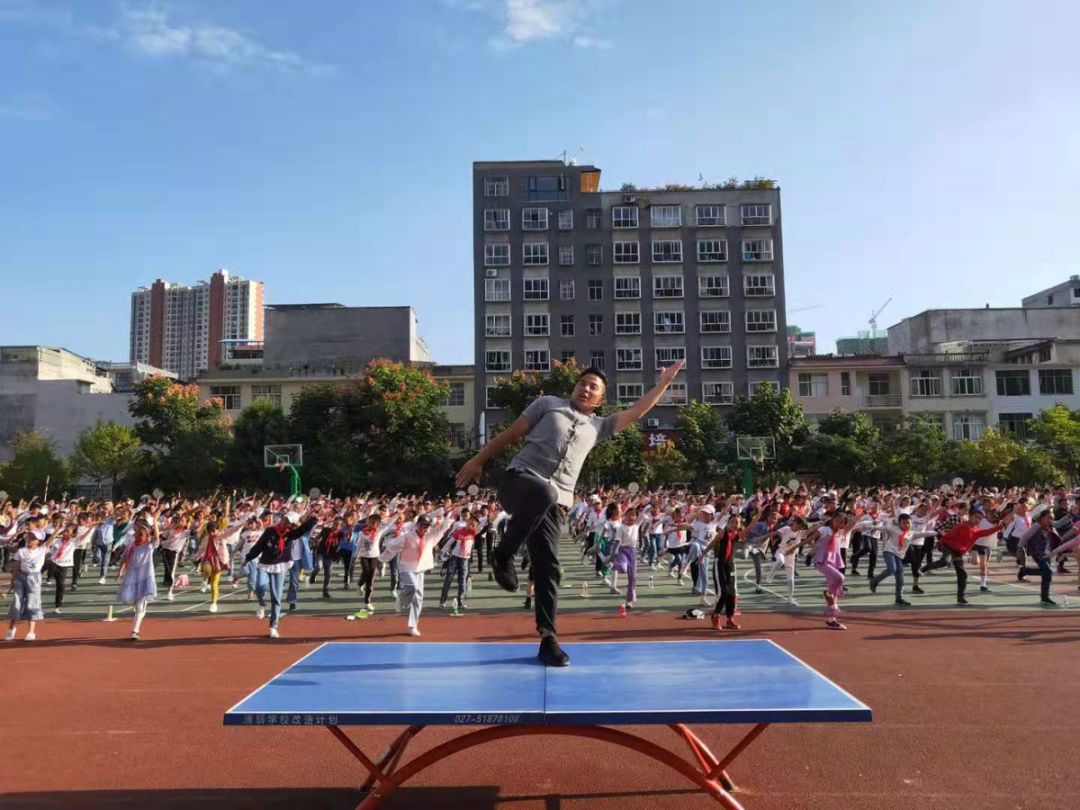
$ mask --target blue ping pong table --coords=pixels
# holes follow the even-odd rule
[[[505,738],[538,734],[580,736],[619,745],[646,755],[685,776],[727,808],[741,808],[726,769],[772,723],[870,722],[872,710],[834,683],[771,641],[749,639],[724,641],[586,643],[564,645],[573,662],[569,668],[548,668],[538,662],[534,643],[414,643],[332,642],[321,645],[226,711],[224,725],[289,727],[325,726],[369,772],[359,810],[375,807],[400,785],[434,763],[470,747]],[[723,757],[718,759],[686,724],[753,724],[752,729]],[[371,760],[341,728],[348,725],[407,727],[377,760]],[[421,754],[402,765],[401,760],[409,741],[428,725],[482,726]],[[666,724],[688,744],[690,759],[643,738],[609,726]]]

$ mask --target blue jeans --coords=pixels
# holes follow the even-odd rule
[[[468,560],[454,556],[451,556],[448,560],[442,588],[440,603],[446,603],[453,580],[457,578],[457,604],[459,608],[464,606],[464,596],[468,565]]]
[[[1049,558],[1045,558],[1034,560],[1038,568],[1023,567],[1021,572],[1025,575],[1041,575],[1040,591],[1042,600],[1050,600],[1050,587],[1052,579],[1052,573],[1051,562]]]
[[[300,583],[302,560],[297,560],[292,562],[289,572],[289,585],[287,595],[287,601],[291,604],[295,604],[297,600],[297,593]]]
[[[258,599],[260,606],[265,606],[265,596],[267,581],[267,574],[264,570],[260,568],[257,560],[253,560],[245,564],[244,569],[248,594],[255,593]]]
[[[884,557],[885,571],[874,576],[872,580],[876,588],[883,581],[890,576],[895,576],[895,596],[897,600],[901,600],[903,595],[904,579],[903,562],[896,554],[890,551],[884,551]]]
[[[277,628],[279,620],[281,600],[285,575],[281,573],[263,571],[262,573],[267,579],[269,586],[271,605],[269,623],[270,628]],[[260,605],[264,601],[260,598]]]

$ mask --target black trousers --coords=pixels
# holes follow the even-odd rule
[[[859,534],[859,541],[853,551],[851,558],[851,563],[852,573],[856,573],[860,559],[868,554],[870,559],[869,560],[867,575],[872,578],[875,572],[878,555],[878,539],[867,534]]]
[[[353,559],[354,551],[347,549],[339,549],[338,557],[342,564],[343,568],[343,587],[346,588],[350,585],[353,577]]]
[[[86,549],[76,549],[74,552],[74,558],[72,570],[72,576],[71,583],[73,586],[77,585],[79,577],[82,571],[82,568],[85,562],[86,553]]]
[[[492,529],[487,529],[483,531],[475,544],[475,557],[477,561],[477,568],[478,572],[483,572],[483,568],[484,560],[487,559],[490,567],[495,541],[495,531]]]
[[[359,589],[363,594],[365,603],[370,603],[375,574],[377,570],[378,562],[378,558],[368,557],[360,557],[359,559],[361,570],[358,585]]]
[[[717,559],[714,564],[714,578],[718,585],[718,597],[712,614],[716,615],[723,612],[729,620],[734,616],[736,605],[736,572],[734,561]]]
[[[928,570],[943,568],[951,564],[956,572],[957,582],[957,593],[958,599],[964,597],[968,577],[964,568],[964,554],[952,551],[951,549],[943,548],[943,556],[938,560],[926,566]]]
[[[532,578],[535,588],[534,604],[537,630],[542,633],[556,634],[558,591],[561,581],[561,568],[558,557],[558,541],[569,509],[558,504],[557,492],[550,484],[532,475],[507,471],[499,490],[499,500],[510,516],[502,538],[494,552],[494,560],[501,562],[511,558],[524,546],[530,557]]]
[[[55,582],[55,607],[62,607],[66,590],[66,584],[67,576],[71,569],[70,567],[65,567],[51,564],[52,577]]]
[[[178,560],[179,552],[166,549],[161,549],[161,553],[163,576],[163,586],[166,588],[173,588],[175,572],[178,565]]]
[[[316,567],[312,572],[310,579],[311,584],[315,582],[320,564],[323,573],[322,592],[325,596],[329,594],[331,575],[331,571],[334,560],[330,554],[319,555],[319,557],[316,562]]]

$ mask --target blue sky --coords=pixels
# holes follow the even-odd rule
[[[412,304],[438,362],[472,362],[470,167],[473,160],[553,158],[566,149],[603,168],[604,188],[766,175],[781,184],[789,311],[791,322],[818,331],[820,350],[831,351],[836,337],[864,329],[871,311],[892,295],[881,325],[933,306],[1018,305],[1021,297],[1080,272],[1080,62],[1076,53],[1080,3],[1022,2],[729,2],[725,0],[411,0],[356,2],[0,0],[0,279],[4,305],[0,343],[44,343],[106,360],[127,358],[129,292],[157,277],[190,283],[221,267],[267,283],[267,302],[338,301],[350,305]]]

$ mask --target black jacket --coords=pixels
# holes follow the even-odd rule
[[[284,536],[284,542],[279,550],[278,533],[276,527],[272,526],[266,529],[246,556],[245,562],[249,562],[257,557],[262,565],[270,565],[291,561],[290,547],[292,541],[309,533],[315,526],[318,518],[310,517],[305,522],[287,532]]]

